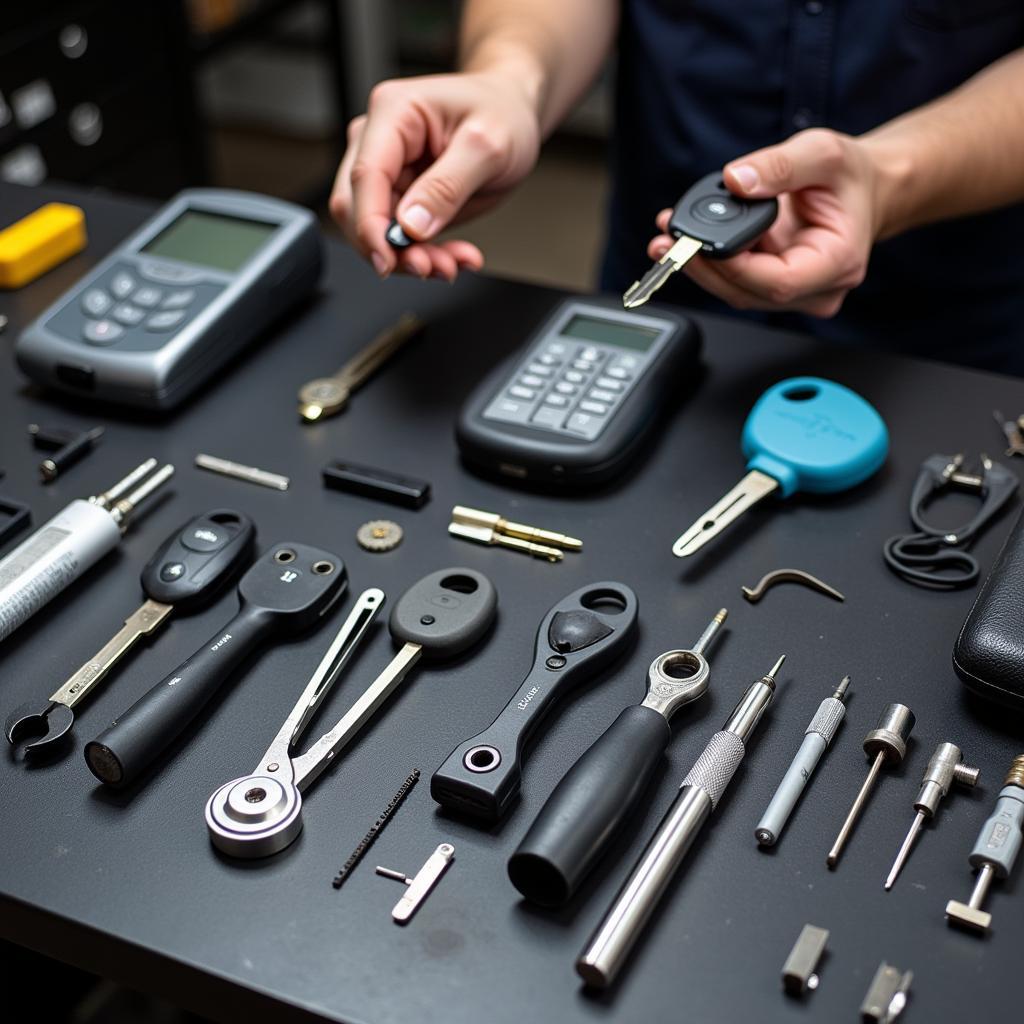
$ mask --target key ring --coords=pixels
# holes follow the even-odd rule
[[[1019,487],[1016,477],[1003,466],[995,463],[985,454],[980,455],[981,469],[977,474],[964,471],[964,455],[949,456],[937,454],[924,459],[913,489],[910,502],[910,519],[918,532],[890,537],[883,546],[883,557],[888,567],[907,582],[936,589],[960,589],[973,585],[979,577],[981,568],[976,558],[965,550],[974,538],[994,518]],[[981,498],[982,504],[973,518],[956,528],[940,528],[932,525],[925,519],[925,511],[935,499],[952,489],[973,493]]]

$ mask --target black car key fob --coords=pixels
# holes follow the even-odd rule
[[[277,544],[258,559],[238,583],[240,608],[235,617],[197,652],[148,691],[84,749],[86,761],[94,775],[106,785],[119,786],[132,782],[188,725],[249,655],[268,643],[308,629],[325,614],[346,589],[347,575],[343,560],[331,552],[297,543]]]
[[[751,246],[775,221],[778,211],[778,203],[775,198],[750,200],[736,196],[725,185],[721,172],[716,171],[703,177],[687,190],[674,207],[669,223],[669,233],[677,238],[684,236],[701,242],[701,253],[712,258],[729,258]]]
[[[608,665],[628,648],[636,634],[638,602],[633,590],[619,582],[600,582],[578,589],[558,602],[541,621],[535,642],[533,667],[505,708],[486,730],[457,746],[431,778],[431,796],[445,808],[490,822],[498,821],[507,811],[520,788],[522,755],[527,739],[560,697]]]

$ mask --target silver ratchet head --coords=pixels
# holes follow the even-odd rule
[[[710,667],[703,655],[692,650],[672,650],[659,655],[651,664],[648,671],[648,691],[641,705],[659,712],[667,721],[681,707],[701,697],[708,689],[710,677]]]
[[[275,854],[289,845],[297,838],[302,828],[301,810],[302,802],[301,793],[284,771],[280,779],[267,772],[242,777],[227,783],[213,793],[206,804],[205,818],[212,843],[220,851],[230,856],[249,859],[259,858]]]

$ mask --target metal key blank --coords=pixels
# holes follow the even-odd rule
[[[532,732],[561,695],[607,666],[629,646],[636,633],[638,600],[632,589],[618,582],[599,582],[578,589],[558,602],[541,621],[536,635],[533,666],[524,681],[494,722],[485,731],[458,745],[431,778],[431,796],[441,805],[493,823],[502,817],[520,789],[522,750]]]
[[[385,600],[383,592],[373,587],[362,594],[254,773],[221,786],[207,801],[205,817],[212,843],[223,852],[236,857],[253,858],[271,855],[288,846],[301,832],[302,792],[313,783],[393,692],[422,655],[434,660],[450,659],[477,643],[494,623],[498,598],[489,578],[473,570],[456,568],[433,572],[408,590],[393,609],[390,626],[393,638],[404,645],[331,730],[314,743],[305,753],[293,756],[292,751],[313,714],[339,676],[344,665]]]
[[[116,635],[41,704],[34,701],[24,704],[6,718],[5,731],[8,741],[13,744],[32,734],[38,737],[24,747],[27,755],[47,750],[70,732],[75,717],[72,709],[87,697],[142,636],[153,634],[174,611],[192,611],[213,598],[251,560],[256,526],[248,516],[230,509],[215,509],[190,520],[166,539],[141,572],[141,586],[148,599],[126,621]]]
[[[669,233],[678,240],[661,259],[638,281],[633,284],[622,297],[625,308],[634,308],[647,302],[662,286],[669,277],[684,266],[697,252],[715,259],[728,258],[749,247],[771,226],[777,216],[778,204],[775,198],[748,200],[733,195],[726,186],[720,172],[713,172],[700,179],[680,199],[673,210],[669,223]]]
[[[332,552],[288,541],[266,551],[243,576],[238,585],[240,608],[234,618],[199,650],[148,691],[85,748],[86,761],[94,775],[106,785],[119,786],[132,782],[189,724],[256,649],[298,633],[315,625],[344,593],[348,579],[343,561]]]
[[[687,557],[698,550],[753,505],[773,492],[784,499],[799,491],[818,494],[841,492],[866,480],[882,466],[888,453],[888,431],[880,415],[865,399],[842,385],[818,377],[797,377],[781,381],[767,390],[756,402],[743,427],[741,446],[749,469],[745,477],[677,539],[672,550],[677,557]]]

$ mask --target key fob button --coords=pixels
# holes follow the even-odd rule
[[[180,562],[172,562],[164,565],[159,572],[159,578],[165,582],[173,582],[179,579],[184,575],[186,568],[184,564]]]
[[[728,195],[703,197],[694,203],[690,210],[692,216],[699,220],[713,224],[731,221],[742,215],[744,206]]]
[[[104,319],[96,321],[87,321],[83,329],[83,339],[89,343],[102,346],[112,344],[124,333],[124,329],[111,320]]]
[[[181,538],[182,545],[191,550],[199,552],[209,552],[217,550],[227,542],[229,535],[227,531],[220,528],[209,522],[205,522],[196,525],[183,534]]]

